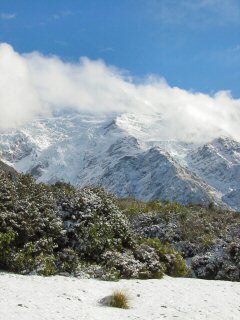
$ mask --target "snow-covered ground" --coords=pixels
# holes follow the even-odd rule
[[[177,278],[166,277],[161,280],[124,280],[117,282],[106,282],[89,279],[80,279],[57,276],[46,278],[38,276],[23,276],[12,274],[0,273],[0,320],[58,320],[62,319],[73,320],[131,320],[192,319],[227,320],[240,319],[240,283]],[[131,298],[131,309],[125,310],[102,306],[99,302],[102,298],[111,294],[114,289],[124,289]]]

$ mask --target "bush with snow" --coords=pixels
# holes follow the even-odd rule
[[[120,210],[114,197],[99,188],[89,188],[77,189],[68,184],[60,183],[50,186],[35,183],[34,179],[29,175],[20,175],[14,178],[7,173],[0,171],[0,267],[12,271],[22,273],[38,273],[46,276],[59,273],[85,277],[100,278],[106,280],[115,280],[121,278],[144,278],[161,277],[166,269],[168,273],[170,264],[175,265],[175,250],[162,255],[159,254],[159,249],[151,243],[139,243],[127,216]]]
[[[125,198],[123,210],[130,220],[133,228],[139,239],[145,238],[158,239],[165,244],[168,242],[178,253],[182,251],[176,266],[184,271],[185,265],[182,256],[188,261],[190,270],[190,276],[206,279],[216,279],[223,280],[240,281],[240,235],[239,231],[240,227],[240,214],[234,212],[222,211],[212,206],[210,208],[199,205],[182,206],[177,204],[163,203],[144,204],[136,205],[132,199],[128,202]],[[171,254],[168,257],[170,266],[173,258]],[[174,275],[174,270],[168,274]],[[135,209],[133,213],[132,205]],[[182,268],[180,262],[183,261]]]
[[[134,242],[134,236],[129,222],[116,205],[113,196],[98,188],[91,188],[77,189],[65,184],[58,184],[54,186],[54,195],[57,200],[58,210],[58,214],[61,218],[63,222],[65,233],[66,244],[74,249],[82,258],[96,261],[100,261],[101,254],[107,250],[120,250],[123,248],[130,248]]]

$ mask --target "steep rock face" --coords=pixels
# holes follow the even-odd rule
[[[207,144],[199,148],[195,151],[189,156],[189,164],[193,170],[202,177],[210,184],[223,192],[227,192],[237,188],[239,188],[240,176],[240,143],[234,141],[228,138],[219,138],[210,143]]]
[[[235,189],[224,195],[222,199],[226,203],[233,209],[237,211],[239,211],[240,209],[240,189]]]
[[[9,166],[3,162],[1,160],[0,163],[0,171],[6,172],[6,173],[11,175],[12,177],[17,178],[18,173],[17,172],[13,167]]]
[[[6,135],[4,134],[0,135],[0,139],[1,151],[0,150],[1,157],[8,161],[13,163],[22,159],[31,154],[32,150],[30,140],[27,135],[23,132],[10,132],[10,133]]]
[[[234,141],[229,138],[219,138],[205,145],[196,150],[188,156],[188,164],[189,168],[213,187],[218,190],[223,194],[223,200],[233,208],[238,210],[240,207],[239,197],[240,179],[240,143]]]
[[[115,115],[97,115],[70,113],[65,113],[46,119],[39,119],[30,124],[16,130],[0,132],[0,157],[18,171],[32,173],[39,182],[53,183],[59,180],[71,183],[78,186],[101,185],[120,196],[134,196],[143,200],[163,199],[185,203],[208,203],[213,202],[222,206],[227,205],[236,210],[240,210],[240,205],[238,196],[240,187],[240,144],[228,138],[220,138],[204,145],[181,141],[175,141],[167,140],[162,137],[162,120],[160,115],[148,116],[127,114]]]
[[[137,198],[145,200],[150,200],[159,199],[179,202],[184,204],[189,203],[209,203],[215,200],[218,204],[222,204],[220,197],[215,190],[207,185],[200,179],[198,177],[179,165],[168,153],[158,147],[154,147],[147,151],[131,156],[127,155],[119,159],[119,161],[111,168],[107,167],[100,180],[100,184],[105,186],[115,193],[124,197],[133,195]]]

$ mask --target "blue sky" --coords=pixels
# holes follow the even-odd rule
[[[80,56],[86,56],[92,59],[103,59],[106,63],[127,70],[138,79],[150,74],[156,74],[165,78],[171,86],[176,86],[189,90],[211,93],[221,90],[231,90],[234,97],[240,98],[240,0],[87,0],[34,0],[0,0],[0,42],[6,42],[12,45],[17,52],[24,53],[38,50],[44,54],[55,54],[68,61],[77,61]]]

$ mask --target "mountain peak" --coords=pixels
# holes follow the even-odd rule
[[[0,133],[0,157],[12,165],[17,171],[32,173],[39,182],[53,183],[59,180],[71,183],[78,186],[95,185],[101,185],[120,196],[134,196],[143,200],[151,200],[156,199],[177,201],[183,203],[208,203],[213,202],[222,206],[230,206],[235,209],[239,209],[234,191],[239,189],[240,173],[240,144],[229,137],[220,137],[205,144],[171,139],[165,134],[166,130],[164,121],[161,114],[148,115],[124,113],[120,114],[104,114],[98,115],[61,112],[49,118],[36,120],[32,123],[18,129]]]

